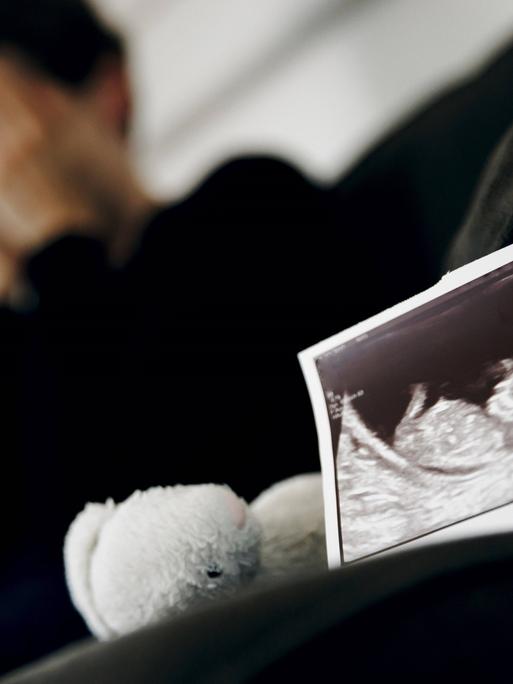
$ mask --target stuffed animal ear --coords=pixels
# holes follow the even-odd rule
[[[73,604],[81,614],[92,633],[100,639],[108,639],[114,635],[98,613],[92,591],[90,580],[91,562],[102,528],[109,518],[114,514],[116,507],[113,500],[109,499],[105,504],[93,503],[88,503],[85,508],[75,519],[68,530],[64,544],[64,559],[66,579]]]

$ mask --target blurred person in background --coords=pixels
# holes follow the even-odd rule
[[[6,670],[86,633],[67,598],[60,550],[67,526],[87,501],[126,498],[135,488],[193,482],[225,482],[248,500],[274,481],[301,471],[318,470],[316,435],[296,352],[350,321],[353,295],[338,297],[343,283],[358,291],[355,237],[341,233],[332,192],[312,186],[286,163],[269,159],[235,160],[219,170],[191,197],[168,206],[156,206],[135,177],[127,152],[126,136],[130,117],[130,89],[125,73],[122,40],[101,24],[82,0],[0,0],[0,291],[5,306],[0,312],[4,539],[0,575],[0,628],[3,647],[1,669]]]
[[[431,235],[424,220],[434,206],[453,217],[455,202],[437,204],[436,183],[459,179],[458,207],[465,206],[482,161],[512,115],[503,101],[503,79],[489,74],[478,98],[463,87],[395,136],[333,188],[316,187],[285,162],[266,158],[238,159],[224,164],[189,197],[166,206],[155,203],[138,181],[127,152],[131,102],[121,38],[104,26],[81,0],[0,0],[0,292],[4,305],[0,312],[0,351],[3,476],[2,513],[4,524],[0,586],[1,671],[13,668],[87,633],[67,596],[60,552],[67,526],[87,501],[123,500],[136,488],[194,482],[225,482],[249,500],[272,482],[299,472],[318,469],[317,441],[308,398],[296,357],[298,351],[432,284],[434,270],[426,265],[421,232]],[[455,156],[453,146],[461,146],[467,156]],[[481,145],[461,144],[475,139],[478,129]],[[431,155],[411,153],[416,149],[436,151]]]

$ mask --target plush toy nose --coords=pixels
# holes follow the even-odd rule
[[[230,489],[226,489],[225,493],[227,505],[233,520],[237,528],[241,529],[244,527],[246,520],[246,505],[245,501],[236,496]]]

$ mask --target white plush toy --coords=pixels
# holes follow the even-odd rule
[[[326,567],[325,537],[321,477],[316,473],[297,476],[272,486],[249,505],[227,486],[214,484],[152,488],[143,492],[137,491],[122,503],[88,504],[72,523],[65,539],[64,556],[67,582],[74,605],[82,615],[91,631],[100,639],[110,639],[179,612],[206,599],[230,594],[246,583],[259,578]]]

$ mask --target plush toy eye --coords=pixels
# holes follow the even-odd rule
[[[207,567],[207,576],[212,579],[220,577],[223,573],[222,568],[216,563],[210,563]]]

